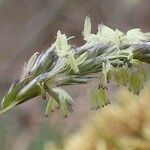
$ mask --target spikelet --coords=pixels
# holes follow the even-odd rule
[[[51,97],[49,101],[48,101],[45,113],[46,117],[49,113],[49,112],[53,111],[57,108],[60,109],[61,112],[64,118],[67,118],[68,114],[68,113],[72,113],[73,111],[72,105],[74,104],[73,100],[69,94],[67,92],[60,88],[53,88],[52,91],[56,94],[55,98],[53,97],[52,99]],[[56,95],[58,99],[57,101],[56,99]]]
[[[127,86],[129,79],[130,73],[130,69],[129,71],[128,67],[124,66],[123,67],[119,68],[121,67],[114,68],[113,71],[113,76],[115,81],[118,86],[123,85],[123,86]]]
[[[105,105],[110,104],[106,91],[106,88],[102,87],[98,87],[100,88],[91,88],[89,91],[89,95],[91,103],[91,107],[92,105],[91,109],[94,110],[98,109],[105,106]]]
[[[91,33],[91,22],[90,17],[87,16],[85,19],[84,27],[83,34],[85,40],[87,39],[85,38],[89,38],[88,37]]]
[[[134,94],[138,95],[143,88],[144,86],[145,78],[143,73],[141,72],[133,72],[131,75],[128,89],[130,90],[128,91],[132,91]]]
[[[51,97],[50,97],[47,103],[47,105],[45,111],[45,116],[47,116],[52,112],[54,112],[58,107],[59,109],[59,105],[56,101],[56,100]]]
[[[62,34],[59,30],[57,33],[57,37],[55,43],[54,44],[56,48],[56,53],[57,51],[58,56],[63,57],[67,55],[69,54],[67,53],[69,53],[71,49],[71,45],[69,45],[67,41],[68,41],[68,40],[65,34]]]

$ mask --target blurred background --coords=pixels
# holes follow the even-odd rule
[[[48,48],[55,39],[56,33],[59,29],[63,32],[70,36],[75,36],[76,38],[72,40],[72,44],[80,45],[84,42],[81,34],[85,17],[89,14],[92,19],[93,31],[96,31],[98,23],[103,23],[112,28],[117,28],[125,32],[132,28],[140,28],[145,32],[150,31],[150,0],[31,0],[0,0],[0,100],[4,96],[13,80],[15,80],[21,71],[25,61],[36,51],[41,51]],[[130,137],[123,140],[123,142],[130,141],[124,146],[130,147],[137,150],[141,149],[146,150],[150,150],[150,117],[150,112],[146,112],[146,118],[148,123],[143,127],[141,132],[134,132],[134,134],[126,129],[129,125],[133,130],[139,131],[140,126],[134,130],[135,124],[139,122],[143,122],[144,119],[138,120],[138,116],[133,124],[127,125],[123,129],[122,124],[117,126],[119,131],[114,133],[109,132],[110,127],[106,128],[104,133],[98,136],[105,138],[103,140],[99,140],[95,134],[98,130],[103,130],[103,126],[101,127],[100,121],[94,121],[94,126],[90,126],[91,119],[96,116],[102,120],[107,119],[103,123],[109,124],[109,120],[115,124],[120,120],[115,118],[119,117],[126,118],[124,115],[115,117],[112,121],[107,117],[109,113],[105,115],[101,115],[109,108],[108,112],[111,111],[109,107],[96,112],[91,111],[86,91],[89,85],[81,85],[83,86],[67,87],[65,88],[73,97],[77,105],[74,109],[76,111],[66,119],[62,119],[62,116],[57,112],[46,118],[44,116],[44,111],[46,104],[41,97],[35,98],[28,102],[13,109],[0,118],[0,150],[51,150],[55,149],[82,150],[103,150],[108,150],[120,148],[117,143],[109,139],[104,135],[111,135],[111,138],[116,137],[116,139],[120,136]],[[110,92],[111,99],[117,99],[117,95],[121,98],[125,96],[124,101],[135,100],[138,97],[126,96],[130,94],[125,89],[120,89],[122,94],[112,94]],[[138,113],[133,115],[137,116],[142,113],[140,108],[136,108],[142,104],[138,104],[135,103],[129,108],[123,102],[118,105],[111,106],[112,109],[116,107],[121,109],[122,105],[126,106],[125,112],[131,109]],[[146,94],[143,92],[140,98],[141,100],[150,99],[150,95]],[[75,147],[79,145],[88,145],[87,140],[92,145],[85,147]],[[143,104],[143,110],[145,106],[149,106],[150,101]],[[132,139],[130,135],[138,138],[136,142]],[[145,91],[150,91],[150,86],[146,87]],[[130,123],[130,113],[126,121]],[[139,134],[144,132],[144,137]],[[80,129],[81,126],[88,129]],[[96,131],[92,129],[98,126]],[[132,144],[137,146],[136,147],[131,147]],[[112,143],[108,146],[106,143]],[[114,114],[118,114],[117,110]],[[89,133],[87,137],[85,133]],[[70,138],[73,134],[74,138]],[[137,145],[137,143],[141,143],[141,145]],[[138,140],[144,138],[144,140]]]

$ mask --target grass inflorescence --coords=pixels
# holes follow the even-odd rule
[[[95,34],[91,32],[91,21],[89,17],[86,17],[84,26],[83,35],[85,42],[85,44],[79,47],[72,46],[69,41],[75,37],[67,37],[66,34],[62,34],[59,30],[57,33],[57,37],[54,43],[45,51],[40,54],[36,52],[23,67],[20,77],[12,84],[9,90],[2,100],[0,113],[2,114],[13,107],[29,100],[34,97],[41,95],[43,99],[45,99],[48,101],[45,113],[46,117],[50,112],[56,111],[54,110],[59,108],[63,115],[63,117],[67,117],[68,113],[73,111],[72,105],[74,104],[73,100],[68,93],[61,88],[61,86],[66,85],[70,85],[83,84],[87,83],[92,80],[98,79],[99,83],[98,86],[89,90],[89,94],[91,98],[92,109],[97,109],[110,103],[109,99],[107,95],[108,84],[114,83],[118,86],[125,86],[133,93],[138,95],[141,90],[144,86],[147,77],[144,68],[143,63],[150,63],[150,33],[144,33],[139,29],[133,29],[127,32],[126,34],[117,29],[114,30],[102,24],[98,25],[98,30]],[[93,77],[93,73],[100,73],[98,75]]]

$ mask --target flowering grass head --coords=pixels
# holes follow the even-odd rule
[[[52,112],[56,109],[60,109],[63,115],[63,117],[67,117],[69,112],[73,112],[73,105],[74,103],[70,95],[60,87],[67,85],[85,84],[93,80],[98,80],[98,84],[97,87],[90,89],[89,93],[91,100],[92,105],[92,109],[97,109],[106,105],[110,103],[109,99],[107,95],[108,89],[108,85],[112,83],[118,86],[126,86],[129,90],[135,94],[139,94],[143,88],[147,77],[144,68],[143,64],[145,63],[150,64],[150,33],[144,33],[139,29],[133,29],[127,32],[126,34],[117,29],[114,30],[102,24],[98,25],[98,29],[97,33],[92,33],[92,27],[90,18],[86,17],[84,25],[83,36],[85,42],[81,47],[72,46],[70,43],[70,39],[73,37],[67,37],[66,34],[63,34],[58,30],[57,35],[55,42],[45,51],[40,54],[36,52],[23,67],[20,77],[12,84],[9,90],[4,97],[1,103],[1,108],[0,113],[3,113],[15,106],[27,101],[37,96],[41,95],[43,99],[47,99],[47,105],[45,113],[46,117],[50,112]],[[98,73],[94,77],[93,76],[94,73]]]

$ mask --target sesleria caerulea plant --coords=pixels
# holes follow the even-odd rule
[[[85,42],[84,46],[78,47],[72,46],[69,42],[73,37],[68,37],[64,34],[58,31],[56,41],[45,51],[40,54],[36,52],[23,67],[20,77],[12,84],[8,92],[4,97],[1,103],[1,108],[0,112],[1,114],[7,111],[13,107],[20,104],[25,102],[39,95],[41,95],[43,99],[47,99],[47,105],[45,113],[46,117],[50,112],[56,111],[54,110],[59,108],[63,115],[63,117],[67,117],[68,113],[73,111],[73,106],[74,102],[70,95],[64,90],[61,87],[65,85],[85,84],[95,79],[99,81],[97,87],[89,89],[89,94],[91,101],[92,109],[97,109],[102,107],[110,103],[109,99],[107,95],[108,84],[112,83],[118,86],[126,86],[129,90],[135,94],[139,94],[139,93],[143,87],[147,77],[142,63],[146,63],[150,64],[150,33],[144,33],[139,29],[133,29],[129,31],[125,34],[119,30],[114,30],[102,24],[98,25],[98,29],[97,34],[91,33],[91,22],[89,17],[86,17],[84,26],[83,35]]]

